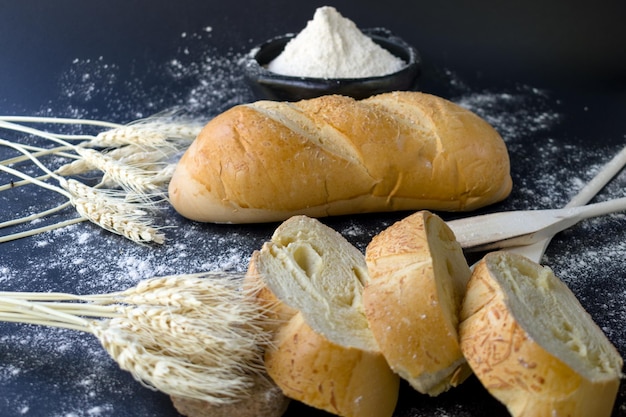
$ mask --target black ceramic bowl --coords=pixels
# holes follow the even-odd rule
[[[415,87],[420,71],[421,61],[417,50],[398,37],[394,36],[386,29],[376,28],[361,31],[379,45],[403,60],[407,64],[400,71],[384,76],[361,78],[349,78],[333,79],[287,76],[274,73],[266,68],[267,64],[280,54],[289,40],[293,38],[294,34],[283,35],[272,39],[252,49],[243,62],[247,80],[259,99],[281,100],[292,101],[311,98],[329,94],[339,94],[359,99],[368,97],[372,95],[390,91],[409,90]]]

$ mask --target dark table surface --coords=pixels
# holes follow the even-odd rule
[[[273,36],[301,30],[319,5],[332,5],[362,28],[385,27],[419,49],[425,65],[417,89],[448,98],[480,114],[502,133],[511,156],[514,191],[506,201],[481,211],[562,207],[626,142],[626,54],[625,3],[604,1],[583,4],[561,1],[512,4],[493,1],[464,2],[338,1],[331,4],[311,1],[236,2],[139,0],[129,1],[28,0],[2,3],[0,21],[0,114],[91,118],[125,123],[179,106],[207,120],[235,104],[256,99],[243,80],[239,60],[251,47]],[[277,224],[229,226],[192,223],[166,208],[160,216],[167,228],[167,242],[160,247],[140,246],[85,223],[0,245],[0,291],[61,291],[79,293],[101,293],[127,288],[148,277],[214,270],[245,272],[249,254],[269,238]],[[166,395],[144,388],[110,359],[93,336],[71,331],[16,324],[0,324],[0,416],[88,416],[178,416]],[[568,284],[622,355],[626,353],[626,218],[622,213],[585,221],[555,237],[542,261]],[[442,416],[507,416],[507,411],[472,378],[461,387],[436,398],[426,398],[403,386],[395,417]],[[345,216],[323,220],[363,250],[371,237],[408,213]],[[31,186],[0,192],[0,222],[60,203],[64,199]],[[626,196],[626,173],[619,174],[594,201]],[[621,388],[613,415],[626,417],[626,389]],[[285,415],[293,417],[307,408],[294,403]],[[0,147],[0,159],[14,154]],[[6,175],[0,175],[0,186],[12,180]],[[0,137],[10,138],[11,132],[1,131]]]

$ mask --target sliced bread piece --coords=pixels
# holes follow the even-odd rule
[[[462,354],[457,333],[458,317],[466,285],[471,272],[460,246],[456,241],[455,236],[442,219],[426,210],[407,217],[391,226],[373,238],[366,250],[366,259],[371,279],[363,294],[365,309],[373,333],[382,352],[392,369],[418,391],[434,396],[462,382],[471,372]]]
[[[460,335],[462,349],[475,374],[490,393],[505,405],[514,417],[564,416],[575,417],[606,417],[611,415],[621,377],[623,362],[618,352],[565,284],[556,277],[552,271],[522,256],[501,251],[488,254],[476,267],[470,280],[461,314]]]
[[[262,290],[258,298],[279,322],[274,331],[275,336],[271,347],[266,351],[265,364],[268,374],[287,396],[311,406],[344,417],[390,417],[395,409],[399,388],[399,378],[393,372],[380,352],[368,324],[362,303],[362,291],[369,279],[364,255],[337,232],[314,219],[297,215],[287,220],[276,229],[271,240],[252,256],[248,273],[248,282],[261,281],[269,291]]]

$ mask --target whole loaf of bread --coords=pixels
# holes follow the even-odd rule
[[[425,209],[466,212],[507,198],[512,186],[508,153],[504,141],[494,128],[474,113],[442,98],[418,92],[395,92],[382,94],[358,101],[351,98],[333,95],[295,102],[260,101],[234,107],[211,120],[179,161],[169,188],[170,202],[179,213],[192,220],[221,223],[244,223],[281,221],[298,214],[316,217],[359,213]]]

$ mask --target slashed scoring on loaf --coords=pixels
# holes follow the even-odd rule
[[[403,127],[413,134],[419,131],[419,136],[428,142],[436,144],[436,152],[439,153],[443,148],[442,142],[439,136],[437,127],[421,108],[408,104],[398,95],[389,95],[385,96],[379,95],[363,100],[363,102],[374,107],[379,111],[385,112],[389,114]],[[415,116],[421,112],[421,118]]]
[[[286,102],[260,101],[245,105],[285,126],[308,140],[320,148],[326,150],[330,153],[341,157],[353,163],[358,164],[362,163],[360,156],[356,153],[354,148],[350,141],[339,131],[329,124],[319,125],[313,120],[300,110],[297,104]]]

